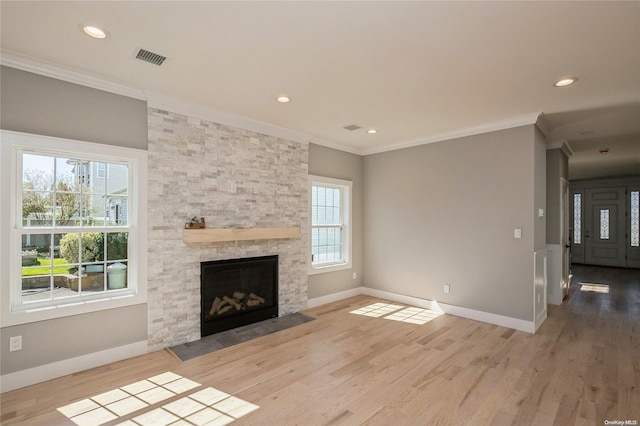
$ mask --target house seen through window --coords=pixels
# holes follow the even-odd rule
[[[128,217],[129,209],[129,164],[84,157],[77,157],[63,154],[20,151],[18,155],[21,183],[19,192],[18,219],[21,244],[21,283],[19,304],[39,304],[66,299],[70,302],[76,299],[120,290],[128,288],[127,270],[129,259],[130,222]]]

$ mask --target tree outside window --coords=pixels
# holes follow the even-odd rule
[[[81,297],[85,294],[93,294],[127,287],[125,273],[128,260],[128,219],[126,206],[128,206],[128,165],[94,160],[87,158],[74,158],[63,156],[22,153],[22,175],[21,207],[22,225],[22,270],[21,303],[31,303],[57,299]],[[109,270],[119,269],[119,281],[116,286],[109,278]],[[110,170],[109,177],[104,172],[108,166]]]

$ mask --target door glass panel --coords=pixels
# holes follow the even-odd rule
[[[631,191],[630,205],[631,235],[631,246],[637,247],[640,246],[640,191]]]
[[[581,244],[581,211],[582,201],[580,192],[573,195],[574,199],[574,206],[573,241],[574,244]]]
[[[608,240],[609,238],[609,230],[610,226],[609,215],[609,209],[601,209],[600,212],[600,239],[603,240]]]

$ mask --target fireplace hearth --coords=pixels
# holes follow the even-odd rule
[[[269,256],[201,262],[201,337],[278,316],[278,255]]]

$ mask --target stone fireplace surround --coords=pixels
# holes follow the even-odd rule
[[[148,350],[152,351],[200,339],[200,263],[215,260],[279,255],[279,316],[295,313],[306,307],[307,297],[308,197],[308,145],[256,133],[159,109],[149,108],[149,174],[148,191],[149,207],[148,230]],[[193,216],[204,217],[208,227],[222,228],[283,227],[300,227],[300,237],[289,239],[221,242],[211,243],[184,243],[182,237],[184,223]]]

